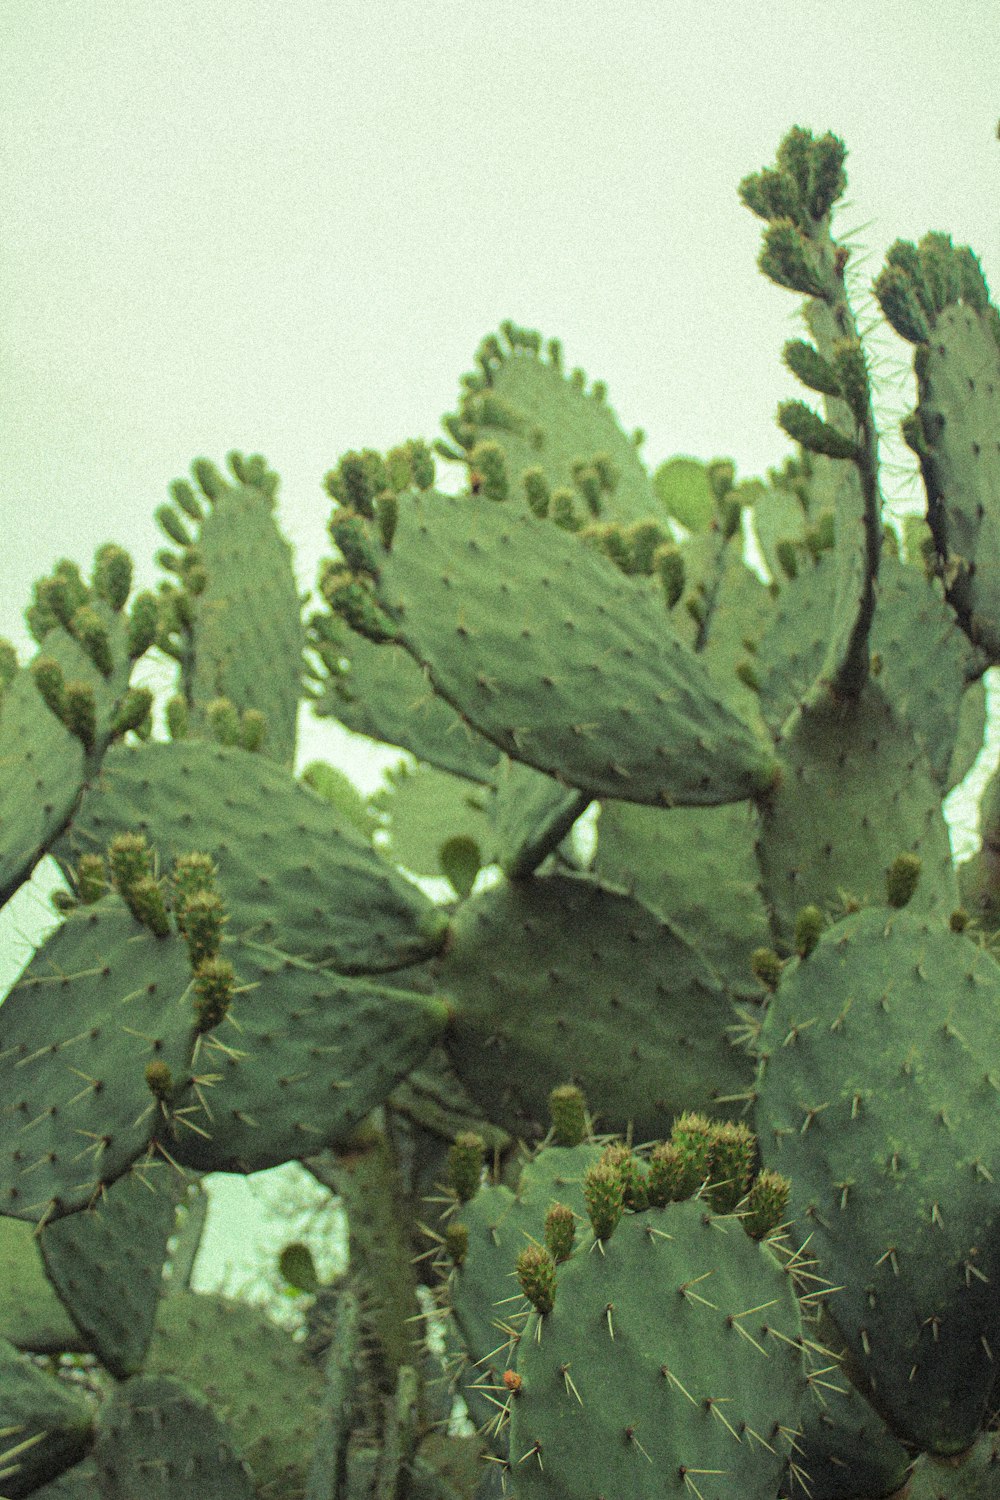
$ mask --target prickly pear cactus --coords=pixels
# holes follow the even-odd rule
[[[560,343],[509,321],[482,342],[439,439],[341,454],[325,477],[330,545],[305,617],[277,514],[277,476],[259,455],[197,460],[156,513],[167,540],[158,592],[132,594],[132,560],[108,542],[85,571],[64,557],[38,582],[26,616],[38,652],[26,663],[0,642],[0,904],[49,856],[64,877],[51,929],[0,1006],[0,1494],[106,1500],[143,1493],[274,1500],[570,1500],[677,1495],[678,1500],[986,1500],[996,1491],[1000,1266],[998,778],[982,798],[982,852],[957,869],[945,809],[984,746],[987,670],[1000,661],[1000,321],[974,253],[938,231],[891,247],[873,290],[887,323],[912,351],[918,406],[902,425],[925,487],[925,514],[891,518],[881,491],[877,369],[856,311],[865,292],[836,218],[846,183],[844,142],[796,125],[738,191],[762,224],[761,271],[802,300],[803,332],[781,355],[805,391],[777,412],[792,449],[761,478],[739,478],[730,459],[671,458],[652,475],[598,382],[567,366]],[[252,1308],[195,1290],[207,1172],[252,1173],[301,1161],[344,1221],[348,1267],[326,1284],[297,1248],[281,1259],[294,1334]],[[367,804],[325,761],[296,767],[298,714],[306,707],[411,758]],[[176,682],[161,704],[132,675],[151,647],[176,663]]]

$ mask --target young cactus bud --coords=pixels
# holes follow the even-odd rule
[[[529,468],[522,473],[522,480],[529,508],[536,517],[543,519],[548,515],[551,498],[550,488],[543,470],[539,468]]]
[[[800,211],[799,193],[794,179],[784,172],[768,168],[749,175],[741,181],[738,191],[741,200],[755,215],[767,221],[796,218]]]
[[[624,1192],[620,1172],[608,1162],[599,1161],[587,1169],[583,1181],[583,1191],[594,1235],[599,1241],[610,1238],[621,1219],[624,1209]]]
[[[767,989],[773,991],[777,989],[784,965],[777,953],[771,949],[762,947],[755,950],[751,956],[750,965],[752,973]]]
[[[190,852],[176,857],[172,873],[172,881],[175,894],[175,906],[178,911],[178,924],[183,932],[180,918],[184,904],[196,894],[215,891],[217,867],[209,854],[202,852]]]
[[[923,308],[914,283],[909,274],[897,265],[888,264],[875,279],[873,289],[885,318],[900,337],[914,344],[925,343],[930,339],[930,324]]]
[[[168,486],[168,491],[175,504],[191,519],[200,523],[204,517],[204,508],[198,500],[190,483],[182,479],[171,482]]]
[[[798,555],[795,543],[788,539],[782,539],[776,544],[775,551],[777,559],[788,580],[793,581],[798,575]]]
[[[649,1157],[649,1171],[646,1184],[648,1202],[651,1207],[664,1207],[668,1202],[678,1201],[684,1196],[685,1162],[679,1147],[670,1141],[660,1143],[654,1148]]]
[[[196,1029],[201,1035],[220,1024],[227,1014],[233,997],[235,986],[235,976],[231,964],[223,959],[211,956],[195,967],[195,990],[194,1007],[196,1015]]]
[[[697,1192],[711,1175],[715,1127],[707,1117],[688,1111],[676,1119],[671,1132],[671,1142],[679,1152],[683,1167],[683,1173],[680,1184],[681,1197],[686,1198]]]
[[[644,1171],[639,1161],[628,1146],[617,1142],[606,1147],[598,1161],[612,1166],[618,1173],[621,1181],[624,1207],[634,1212],[643,1210],[649,1204]]]
[[[170,1067],[164,1062],[160,1060],[154,1060],[147,1064],[144,1074],[146,1085],[155,1098],[162,1103],[167,1103],[172,1098],[174,1087],[174,1081]]]
[[[607,494],[613,493],[617,487],[620,475],[609,454],[605,452],[599,452],[593,456],[590,462],[592,468],[597,474],[602,491]]]
[[[715,459],[708,463],[705,470],[706,478],[716,504],[721,504],[725,497],[732,491],[735,481],[735,465],[730,459]]]
[[[464,1263],[468,1255],[469,1233],[467,1226],[453,1221],[447,1227],[444,1234],[445,1248],[454,1266],[459,1269]]]
[[[130,660],[137,660],[156,642],[160,609],[157,596],[147,590],[136,595],[133,601],[129,617],[128,656]]]
[[[220,697],[210,702],[206,709],[206,716],[211,731],[217,742],[224,746],[231,747],[237,746],[240,741],[240,721],[239,714],[234,704],[228,698]]]
[[[564,1147],[574,1147],[584,1142],[589,1136],[585,1097],[577,1085],[567,1084],[553,1088],[549,1096],[549,1103],[553,1144]]]
[[[811,144],[809,155],[808,183],[806,195],[806,206],[813,219],[823,219],[846,189],[847,181],[844,165],[847,152],[842,140],[830,133],[826,133]]]
[[[128,731],[139,731],[149,718],[153,702],[153,694],[148,688],[128,687],[116,706],[110,726],[110,732],[113,739],[122,738]]]
[[[562,487],[554,491],[551,498],[551,508],[550,512],[552,520],[563,529],[574,532],[581,530],[582,522],[576,510],[574,492],[568,488]]]
[[[742,1123],[722,1122],[715,1124],[711,1152],[711,1182],[707,1192],[714,1211],[720,1214],[730,1214],[745,1196],[750,1185],[754,1164],[755,1138],[749,1127]]]
[[[84,854],[78,859],[75,871],[75,883],[78,899],[83,904],[92,904],[103,897],[108,889],[108,881],[103,857],[98,854]]]
[[[481,494],[484,498],[501,502],[508,498],[509,489],[505,455],[501,445],[493,441],[480,441],[469,454],[470,474],[470,487],[473,494]]]
[[[766,1170],[761,1172],[753,1184],[747,1197],[746,1211],[740,1216],[744,1230],[753,1240],[763,1240],[782,1223],[787,1206],[790,1190],[790,1181],[774,1171]]]
[[[180,740],[187,737],[189,730],[189,711],[187,702],[183,695],[178,694],[171,697],[167,702],[165,709],[166,724],[171,740]]]
[[[751,662],[744,658],[739,661],[734,669],[736,677],[751,691],[759,694],[761,690],[761,683],[756,670]]]
[[[575,1235],[576,1221],[572,1209],[561,1203],[555,1203],[547,1211],[544,1224],[544,1238],[546,1247],[557,1264],[568,1259],[572,1252]]]
[[[395,493],[385,492],[377,498],[375,506],[377,526],[382,545],[386,551],[390,551],[398,522],[399,510],[399,500]]]
[[[132,585],[133,565],[129,554],[122,548],[112,543],[107,543],[98,548],[95,554],[92,575],[92,588],[97,597],[105,602],[116,614],[124,608]]]
[[[723,538],[728,541],[739,531],[741,522],[742,510],[740,503],[734,496],[726,496],[718,503],[718,525]]]
[[[455,835],[440,845],[438,852],[438,860],[441,871],[460,898],[465,899],[471,894],[483,862],[482,853],[477,842],[467,835]]]
[[[62,720],[65,708],[65,680],[61,666],[53,657],[39,656],[32,661],[29,668],[36,687],[44,701],[53,714]]]
[[[68,729],[80,740],[85,750],[89,753],[93,750],[96,741],[97,721],[97,711],[95,693],[91,684],[83,681],[74,680],[66,682],[63,713],[63,721]]]
[[[214,891],[202,889],[195,891],[177,904],[176,911],[178,927],[187,942],[192,968],[196,970],[206,961],[215,957],[220,947],[223,927],[227,920],[221,900]]]
[[[6,638],[0,638],[0,694],[13,679],[19,669],[17,653],[13,645]]]
[[[185,548],[191,546],[192,540],[190,533],[179,515],[172,505],[164,503],[155,510],[155,520],[168,539]]]
[[[339,506],[332,514],[328,527],[329,534],[342,555],[346,567],[354,574],[362,573],[372,577],[378,576],[378,565],[369,533],[359,511]]]
[[[777,417],[779,424],[786,434],[808,451],[829,456],[833,458],[854,459],[859,456],[856,443],[831,424],[821,418],[804,403],[797,401],[788,401],[779,404]]]
[[[949,927],[952,932],[959,933],[965,932],[970,922],[970,917],[967,910],[961,907],[956,909],[950,914],[949,921]]]
[[[227,485],[221,474],[214,464],[204,458],[198,458],[191,464],[191,470],[194,478],[205,497],[214,502],[224,495]]]
[[[799,911],[796,920],[794,937],[795,949],[801,959],[806,959],[816,947],[825,925],[823,914],[816,905],[808,905]]]
[[[668,609],[673,609],[682,595],[685,581],[684,560],[680,549],[675,543],[665,543],[656,549],[653,557],[654,571],[663,588]]]
[[[111,870],[112,883],[122,896],[128,888],[140,879],[150,876],[152,872],[152,856],[146,837],[140,833],[123,833],[116,836],[108,847],[108,860]]]
[[[896,908],[902,908],[906,906],[915,892],[921,872],[921,860],[918,855],[911,853],[902,853],[895,859],[886,874],[886,901],[889,906]]]
[[[573,466],[573,476],[576,487],[583,498],[591,515],[596,518],[600,516],[603,508],[603,490],[598,473],[591,465],[579,464]]]
[[[460,1202],[466,1202],[472,1199],[479,1189],[483,1169],[485,1145],[482,1137],[472,1132],[463,1132],[456,1137],[448,1152],[448,1173],[449,1185]]]
[[[518,1255],[516,1266],[517,1275],[523,1293],[542,1317],[552,1311],[555,1302],[556,1286],[555,1263],[549,1251],[539,1246],[529,1246]]]
[[[832,396],[839,396],[841,392],[837,377],[831,364],[820,354],[813,344],[803,340],[793,340],[786,343],[782,352],[783,361],[804,385],[817,392]]]
[[[654,573],[656,555],[661,547],[670,544],[670,539],[658,522],[651,520],[635,522],[625,530],[626,543],[630,553],[631,563],[629,571],[645,576],[650,576]]]
[[[413,482],[420,491],[425,491],[433,486],[436,476],[434,459],[431,450],[423,440],[413,439],[408,444]]]
[[[158,939],[166,938],[170,933],[170,924],[163,893],[158,882],[152,876],[148,875],[139,878],[121,889],[122,896],[136,920],[149,929]]]
[[[821,277],[812,257],[808,243],[796,225],[789,218],[771,221],[764,233],[762,249],[757,263],[762,272],[778,285],[808,296],[824,299],[826,291]]]
[[[259,710],[251,708],[244,711],[240,724],[239,743],[244,750],[255,754],[260,751],[266,739],[268,723],[266,714]]]

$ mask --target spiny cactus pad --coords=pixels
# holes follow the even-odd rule
[[[723,701],[695,657],[672,635],[661,604],[644,581],[625,578],[614,565],[554,525],[480,498],[429,494],[404,498],[392,551],[380,557],[379,595],[415,659],[425,665],[436,688],[470,723],[509,754],[586,791],[650,803],[716,803],[739,800],[767,788],[775,774],[771,752]]]
[[[489,1116],[514,1131],[537,1135],[547,1115],[549,1090],[569,1078],[579,1082],[603,1128],[624,1129],[631,1120],[639,1140],[663,1134],[674,1114],[690,1108],[737,1114],[741,1104],[723,1101],[745,1095],[752,1077],[751,1061],[728,1042],[727,1030],[736,1020],[728,995],[712,970],[685,936],[637,902],[583,879],[550,875],[499,885],[466,902],[455,915],[449,946],[435,969],[440,992],[451,997],[454,1010],[444,1042],[457,1071]]]
[[[34,1224],[4,1216],[0,1220],[0,1336],[21,1350],[39,1353],[82,1350],[87,1347],[48,1280],[42,1261]]]
[[[5,1340],[0,1338],[0,1484],[8,1500],[19,1500],[82,1459],[91,1445],[93,1416],[91,1407],[85,1396],[37,1367]]]
[[[873,1399],[901,1440],[940,1454],[959,1453],[972,1442],[984,1416],[994,1377],[994,1352],[1000,1344],[1000,1312],[992,1289],[1000,1276],[1000,1177],[995,1124],[1000,1082],[995,1043],[1000,967],[990,955],[937,919],[882,907],[855,914],[828,928],[807,960],[789,966],[765,1017],[756,1116],[763,1160],[793,1180],[789,1212],[836,1289],[827,1300],[828,1311],[873,1387]]]
[[[229,915],[228,934],[278,946],[284,952],[346,972],[376,972],[414,962],[438,949],[446,921],[417,888],[400,876],[336,810],[269,761],[244,751],[193,741],[115,750],[107,757],[99,781],[86,796],[71,829],[71,845],[78,854],[103,845],[118,831],[141,829],[158,852],[162,870],[170,869],[175,857],[196,847],[214,856]]]
[[[624,1217],[600,1253],[583,1244],[560,1269],[554,1309],[543,1317],[530,1312],[517,1346],[516,1369],[523,1383],[510,1405],[510,1462],[517,1495],[524,1500],[604,1494],[653,1500],[696,1495],[722,1500],[771,1500],[779,1484],[806,1390],[799,1307],[792,1281],[771,1251],[749,1240],[735,1217],[715,1217],[697,1199]]]
[[[102,1500],[173,1500],[182,1494],[190,1500],[254,1500],[258,1493],[248,1466],[236,1452],[232,1434],[205,1397],[179,1380],[160,1375],[135,1377],[117,1388],[102,1409],[94,1455]]]

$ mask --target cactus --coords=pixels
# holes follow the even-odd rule
[[[132,560],[113,542],[99,548],[89,573],[63,558],[37,584],[26,614],[38,651],[26,664],[0,642],[0,903],[49,855],[65,876],[54,926],[0,1007],[0,1493],[109,1500],[141,1492],[295,1500],[682,1497],[694,1500],[844,1500],[990,1493],[996,1470],[1000,1282],[998,784],[982,798],[982,853],[957,869],[943,806],[983,748],[986,670],[1000,661],[999,319],[974,254],[938,232],[892,246],[873,290],[887,322],[912,349],[918,404],[902,425],[925,484],[926,518],[886,530],[873,406],[879,375],[854,311],[859,285],[835,218],[846,184],[844,143],[795,126],[739,193],[763,226],[760,269],[803,299],[804,331],[782,354],[805,391],[777,411],[794,451],[760,479],[738,477],[731,459],[672,458],[650,475],[598,382],[566,369],[561,345],[509,321],[483,341],[433,452],[458,469],[460,494],[440,490],[430,443],[345,453],[326,475],[330,546],[306,620],[276,516],[277,477],[259,455],[197,460],[155,513],[168,541],[159,591],[132,596]],[[297,1240],[280,1262],[307,1336],[296,1339],[258,1310],[190,1289],[205,1207],[201,1174],[252,1172],[300,1161],[346,1216],[349,1268],[327,1285]],[[294,776],[300,706],[412,758],[367,802],[320,760]],[[152,646],[177,665],[163,703],[131,678]],[[455,1400],[477,1436],[448,1427]],[[432,898],[411,877],[446,877]]]

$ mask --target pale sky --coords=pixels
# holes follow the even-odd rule
[[[567,362],[604,381],[625,428],[645,427],[650,465],[676,453],[732,456],[744,478],[780,461],[789,446],[773,421],[777,401],[801,391],[779,361],[783,341],[797,334],[797,299],[756,272],[760,224],[737,200],[738,180],[768,162],[791,124],[841,134],[849,148],[850,197],[838,224],[855,234],[868,283],[892,240],[944,229],[978,252],[995,293],[1000,292],[1000,31],[995,0],[721,3],[702,0],[255,0],[5,0],[0,28],[0,166],[5,190],[0,246],[0,511],[3,570],[0,633],[29,649],[21,617],[33,580],[65,555],[85,565],[106,539],[129,546],[143,587],[156,584],[154,509],[198,454],[220,461],[230,448],[262,451],[282,476],[279,521],[296,548],[300,586],[314,587],[328,510],[320,479],[344,450],[436,435],[481,337],[506,317],[563,339]],[[885,336],[885,425],[904,410],[903,345]],[[316,726],[304,754],[343,754],[329,729]],[[345,763],[368,786],[374,767]]]

